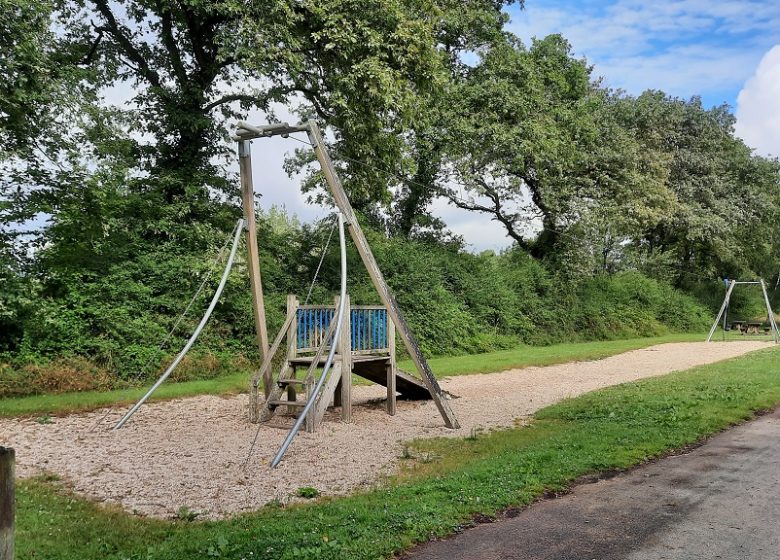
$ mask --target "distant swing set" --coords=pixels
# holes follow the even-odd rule
[[[396,397],[433,400],[447,428],[456,429],[460,427],[446,397],[432,372],[375,259],[324,144],[320,130],[314,119],[297,125],[278,123],[256,126],[239,122],[234,138],[238,144],[240,182],[244,217],[238,221],[230,252],[221,281],[203,318],[183,349],[154,385],[124,416],[113,428],[120,429],[166,379],[191,347],[206,324],[221,294],[233,263],[242,230],[246,230],[249,274],[257,342],[262,364],[250,379],[249,420],[253,423],[266,422],[281,411],[296,415],[296,420],[271,465],[277,466],[289,445],[303,425],[308,432],[316,431],[330,406],[340,407],[342,422],[352,422],[352,374],[360,376],[387,388],[386,413],[396,415]],[[251,140],[276,136],[286,137],[301,132],[306,133],[338,210],[337,217],[341,263],[341,288],[332,305],[301,305],[295,295],[288,295],[285,321],[273,342],[269,345],[259,259],[252,178]],[[380,298],[381,305],[351,305],[347,291],[346,228]],[[398,370],[396,361],[396,330],[420,377]],[[285,340],[285,359],[275,359]],[[282,367],[274,377],[274,365],[280,363]],[[265,399],[259,396],[261,381]]]
[[[736,286],[760,286],[766,308],[769,331],[773,339],[776,344],[780,342],[780,334],[770,302],[764,279],[760,279],[755,281],[739,281],[729,280],[727,284],[727,290],[722,304],[707,337],[707,342],[711,341],[713,336],[722,320],[722,326],[724,333],[728,330],[727,320],[730,301],[733,291]],[[734,323],[743,334],[759,334],[761,329],[762,323],[738,321]]]

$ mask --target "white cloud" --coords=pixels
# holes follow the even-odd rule
[[[756,149],[759,154],[780,156],[780,44],[775,46],[765,54],[752,77],[747,80],[737,98],[736,123],[736,133],[750,146]]]
[[[718,3],[707,0],[671,0],[661,3],[650,3],[645,0],[614,0],[605,2],[550,6],[543,2],[529,2],[525,11],[515,13],[509,28],[525,40],[559,32],[570,41],[578,54],[586,57],[595,67],[595,75],[605,76],[607,84],[636,94],[646,89],[660,89],[677,96],[686,97],[697,94],[724,96],[711,100],[715,103],[729,100],[727,91],[737,91],[767,48],[775,42],[780,24],[780,3],[773,0],[724,0]]]

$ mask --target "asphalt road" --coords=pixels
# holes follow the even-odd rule
[[[725,432],[687,454],[667,458],[606,480],[576,486],[571,494],[537,503],[511,518],[480,525],[450,539],[421,545],[404,558],[411,560],[518,560],[522,559],[577,560],[779,560],[780,555],[780,414],[780,408],[773,413]]]

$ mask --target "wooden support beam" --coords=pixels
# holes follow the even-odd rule
[[[259,253],[257,239],[252,173],[251,152],[250,142],[246,140],[238,141],[240,181],[242,201],[245,218],[248,257],[247,262],[247,267],[249,274],[257,341],[261,362],[266,358],[269,352],[269,345],[259,260]],[[272,371],[268,369],[264,381],[264,391],[267,399],[270,393],[272,378]]]
[[[429,391],[447,427],[455,429],[460,427],[454,414],[414,337],[400,309],[390,288],[380,270],[358,221],[350,202],[336,173],[335,168],[324,145],[319,128],[315,121],[309,120],[307,132],[336,204],[348,225],[350,234],[383,304],[387,309],[422,379]]]
[[[706,342],[711,342],[712,337],[716,330],[719,322],[722,316],[723,316],[730,301],[731,294],[732,294],[734,287],[737,283],[735,281],[731,281],[729,285],[721,307],[709,332]]]
[[[15,496],[15,453],[13,449],[0,446],[0,560],[13,560],[14,556]]]
[[[388,346],[390,358],[387,368],[387,413],[393,417],[396,413],[396,395],[397,391],[396,384],[397,371],[396,356],[395,327],[388,313],[386,329],[387,327]]]
[[[760,280],[763,295],[767,310],[769,324],[770,326],[770,331],[773,337],[774,342],[776,343],[780,342],[780,332],[778,332],[778,327],[776,323],[774,313],[772,309],[766,286],[763,279]]]
[[[323,387],[316,403],[307,418],[312,417],[313,430],[316,430],[321,424],[328,407],[338,386],[342,380],[344,372],[341,361],[334,361],[329,372],[329,376]]]

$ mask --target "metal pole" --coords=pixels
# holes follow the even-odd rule
[[[239,219],[237,225],[230,254],[219,285],[205,314],[190,338],[184,347],[164,373],[142,398],[137,402],[113,428],[115,430],[120,429],[170,375],[186,354],[195,342],[208,321],[213,311],[216,306],[226,284],[238,247],[244,222],[243,219]]]
[[[764,282],[762,278],[761,285],[764,298],[767,309],[768,316],[768,320],[770,325],[770,330],[772,333],[774,342],[777,343],[780,341],[777,324],[776,323],[773,310],[771,309],[771,305],[766,287]]]
[[[0,560],[13,560],[14,556],[15,496],[15,450],[0,446]]]
[[[288,434],[272,462],[270,467],[275,468],[280,462],[289,446],[299,431],[308,414],[313,406],[326,379],[334,358],[340,337],[344,311],[347,299],[346,295],[347,289],[347,268],[346,247],[343,216],[339,212],[338,217],[339,234],[341,253],[341,285],[338,313],[333,319],[336,323],[336,327],[330,342],[331,346],[321,375],[317,383],[309,395],[306,405]],[[327,338],[322,342],[327,345]]]
[[[730,296],[735,285],[736,285],[736,281],[730,281],[729,286],[722,305],[709,332],[706,342],[710,342],[713,335],[717,327],[721,317],[724,313],[726,308],[728,305],[730,300]]]
[[[238,142],[239,165],[242,200],[247,233],[248,270],[252,297],[255,326],[258,347],[262,363],[269,351],[269,344],[259,259],[259,252],[257,240],[253,185],[252,178],[251,144],[246,139]],[[271,388],[271,375],[264,377],[264,391],[267,398]]]

